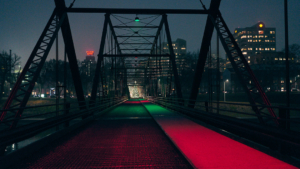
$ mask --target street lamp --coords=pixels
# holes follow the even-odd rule
[[[228,78],[225,82],[224,80],[224,103],[226,101],[225,92],[225,83],[229,81]]]

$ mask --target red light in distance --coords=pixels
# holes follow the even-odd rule
[[[93,56],[94,55],[94,51],[86,51],[87,56]]]

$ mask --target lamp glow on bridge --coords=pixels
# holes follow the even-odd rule
[[[139,22],[140,21],[138,16],[136,14],[135,21],[135,22]]]

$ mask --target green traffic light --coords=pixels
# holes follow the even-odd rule
[[[136,22],[139,22],[139,18],[137,16],[135,19]]]

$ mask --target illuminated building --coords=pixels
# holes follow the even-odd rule
[[[249,64],[256,64],[252,61],[254,61],[254,56],[259,54],[263,55],[266,53],[275,52],[276,50],[276,28],[267,28],[263,22],[258,22],[258,23],[250,27],[242,28],[236,28],[233,35],[241,50],[243,54],[248,61]]]
[[[172,42],[173,49],[175,54],[176,58],[178,58],[178,56],[185,56],[186,54],[186,40],[178,38],[177,40]],[[169,52],[168,44],[167,43],[163,43],[162,45],[163,49],[162,48],[163,53],[169,53]]]
[[[86,59],[81,63],[82,69],[87,76],[91,76],[91,72],[94,72],[96,65],[95,57],[94,55],[94,51],[86,51]]]

